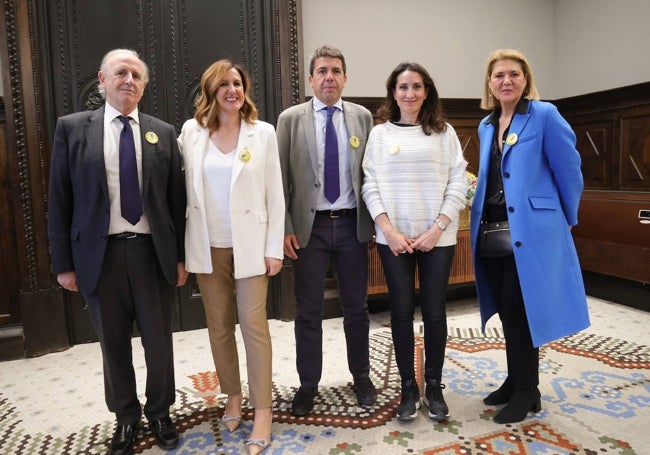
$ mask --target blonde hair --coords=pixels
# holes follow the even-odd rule
[[[539,100],[540,96],[536,87],[532,70],[528,61],[522,53],[513,49],[499,49],[492,52],[488,57],[482,97],[480,107],[485,110],[494,110],[498,105],[498,101],[493,97],[489,87],[489,81],[491,77],[494,66],[498,61],[505,60],[511,60],[519,63],[526,79],[526,86],[522,95],[525,99],[534,100]]]
[[[201,80],[201,92],[196,102],[196,110],[194,116],[195,120],[211,132],[216,130],[220,127],[218,118],[219,106],[216,97],[217,92],[222,83],[226,78],[231,69],[235,69],[239,73],[242,80],[244,95],[244,103],[240,111],[240,115],[243,120],[250,124],[254,123],[258,116],[258,112],[256,107],[250,96],[251,82],[246,70],[240,65],[226,59],[222,59],[214,63],[205,70]]]

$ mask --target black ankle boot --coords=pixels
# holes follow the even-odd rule
[[[508,403],[493,419],[494,422],[501,424],[514,423],[519,422],[525,419],[529,411],[537,413],[541,411],[541,395],[538,388],[535,387],[527,390],[515,390],[512,395]]]
[[[509,402],[514,390],[512,381],[509,376],[508,376],[500,387],[496,390],[490,393],[487,397],[483,399],[484,404],[491,406],[506,404]]]

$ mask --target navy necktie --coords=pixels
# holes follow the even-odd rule
[[[138,175],[135,146],[133,132],[129,122],[130,117],[122,116],[117,117],[122,122],[123,128],[120,135],[119,148],[119,168],[121,213],[122,217],[134,225],[139,221],[143,212],[142,207],[142,203],[138,179]]]
[[[329,201],[333,203],[337,200],[340,194],[338,143],[336,131],[333,122],[333,114],[337,108],[333,106],[327,106],[327,116],[325,136],[324,178],[325,182],[324,194]]]

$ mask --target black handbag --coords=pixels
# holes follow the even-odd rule
[[[508,220],[499,222],[487,223],[482,223],[480,227],[479,244],[479,252],[481,257],[486,258],[500,258],[514,254]]]

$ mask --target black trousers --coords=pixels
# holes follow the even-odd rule
[[[483,258],[490,287],[502,325],[506,342],[506,350],[508,375],[513,382],[515,390],[526,390],[535,387],[539,384],[539,349],[534,347],[532,341],[522,293],[518,276],[514,255],[503,258]]]
[[[103,358],[105,398],[109,410],[115,413],[118,425],[138,423],[143,410],[137,396],[135,373],[132,360],[132,347],[133,323],[137,323],[141,336],[147,370],[144,413],[149,420],[156,420],[169,415],[169,407],[175,402],[175,393],[171,317],[171,307],[175,286],[166,281],[159,266],[155,250],[150,235],[130,239],[108,240],[102,272],[97,289],[92,295],[86,296],[91,319],[99,339]]]
[[[301,385],[312,387],[316,387],[321,379],[322,371],[322,321],[326,272],[331,260],[338,288],[339,299],[343,313],[344,332],[346,340],[348,366],[353,378],[369,377],[369,316],[366,298],[368,282],[368,248],[367,243],[358,242],[356,229],[357,223],[356,215],[336,218],[316,214],[308,244],[297,251],[298,257],[294,264],[295,292],[297,311],[295,323],[296,355],[296,363]]]
[[[446,294],[451,266],[455,252],[455,245],[443,247],[435,247],[432,251],[400,254],[395,256],[387,245],[377,244],[388,288],[391,317],[391,331],[399,373],[402,381],[415,379],[414,356],[414,331],[413,326],[415,307],[414,295],[416,266],[419,274],[419,298],[424,329],[425,364],[425,380],[441,381],[448,332],[446,314]]]

